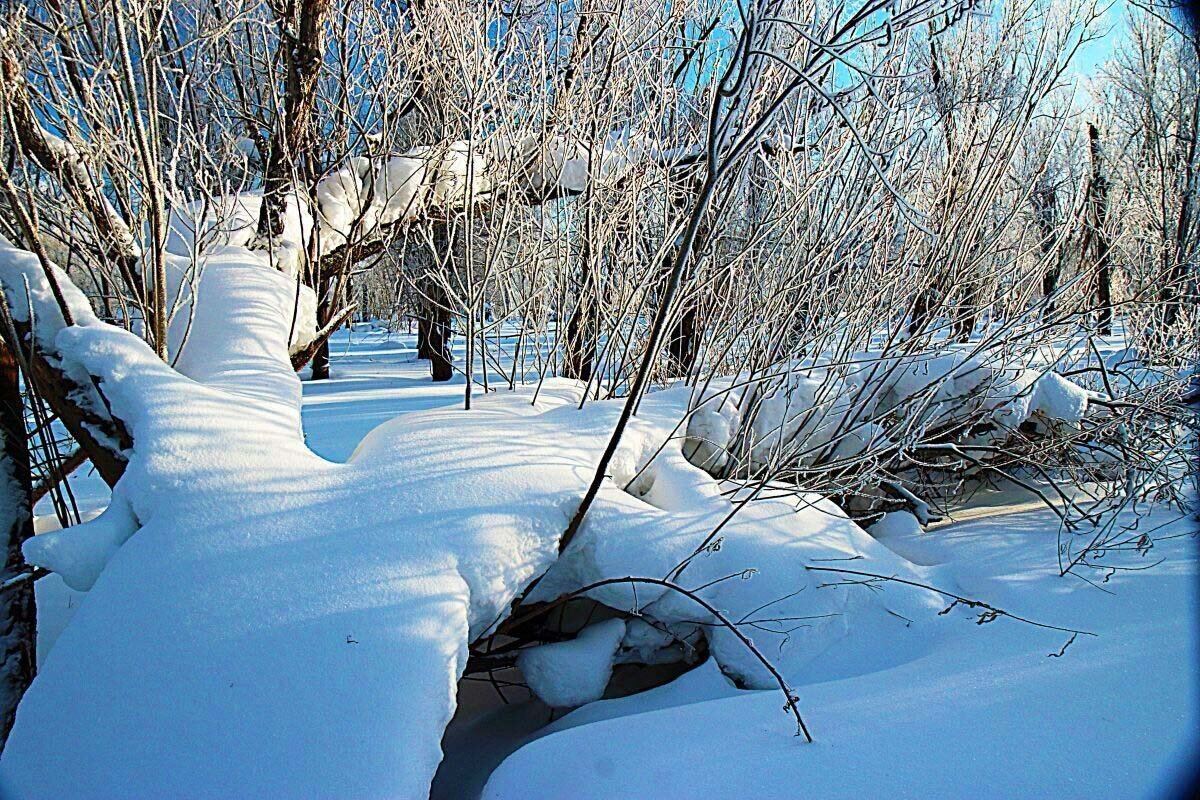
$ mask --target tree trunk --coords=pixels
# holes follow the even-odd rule
[[[695,363],[699,350],[699,343],[702,327],[700,323],[700,312],[695,302],[691,302],[681,311],[668,335],[667,349],[674,371],[681,377],[686,377],[691,371]]]
[[[1194,283],[1189,287],[1189,274],[1191,282],[1195,280],[1197,239],[1200,233],[1196,228],[1197,178],[1197,152],[1200,147],[1200,94],[1192,93],[1186,125],[1181,125],[1181,130],[1191,131],[1186,138],[1187,145],[1182,159],[1183,173],[1180,185],[1179,208],[1174,237],[1175,258],[1165,282],[1163,318],[1164,332],[1168,334],[1178,321],[1184,302],[1195,304],[1197,300]],[[1193,38],[1194,53],[1200,58],[1200,38]],[[1197,20],[1193,14],[1193,24]]]
[[[667,336],[667,350],[674,372],[680,377],[686,377],[691,373],[700,351],[701,338],[707,325],[712,303],[728,289],[724,280],[718,280],[714,285],[692,293],[692,297],[682,296],[683,307],[677,315]],[[698,227],[690,263],[683,279],[694,280],[698,277],[702,253],[708,245],[712,232],[709,215],[705,215]]]
[[[939,285],[937,283],[920,291],[914,301],[907,332],[910,337],[920,334],[930,321],[933,310],[937,303],[941,293],[939,289]]]
[[[1164,333],[1168,332],[1177,324],[1185,297],[1188,293],[1187,288],[1189,271],[1195,268],[1192,243],[1195,193],[1191,186],[1193,180],[1190,165],[1184,180],[1185,187],[1181,194],[1181,200],[1175,235],[1175,257],[1165,277],[1163,296],[1163,323]],[[1196,299],[1192,294],[1192,303]]]
[[[563,366],[561,372],[563,376],[586,382],[590,381],[593,375],[598,334],[594,309],[597,302],[598,277],[596,273],[597,267],[592,258],[591,225],[585,221],[585,227],[581,240],[580,252],[581,276],[576,305],[569,319],[565,333]]]
[[[581,296],[579,302],[568,321],[565,336],[564,358],[561,374],[565,377],[587,382],[591,380],[594,370],[595,348],[592,322],[593,318],[589,308],[590,304]]]
[[[431,376],[435,382],[449,381],[453,377],[452,334],[452,316],[449,306],[449,300],[443,280],[449,278],[445,275],[456,267],[451,248],[455,246],[448,222],[437,222],[427,245],[410,252],[408,256],[417,260],[413,267],[415,272],[426,272],[427,277],[423,278],[418,288],[421,299],[421,313],[418,329],[418,358],[431,360]]]
[[[595,347],[592,343],[594,338],[589,330],[591,317],[583,307],[581,300],[581,305],[576,307],[568,322],[565,335],[565,350],[561,374],[565,377],[587,382],[592,379],[594,368]]]
[[[1044,303],[1043,316],[1048,317],[1054,314],[1055,306],[1053,298],[1057,290],[1061,272],[1061,253],[1056,249],[1055,234],[1058,223],[1057,189],[1052,185],[1042,185],[1031,194],[1031,201],[1034,207],[1034,217],[1039,229],[1041,251],[1046,263],[1042,276],[1041,288]]]
[[[420,308],[420,316],[417,325],[417,357],[421,360],[432,360],[434,356],[434,351],[430,343],[433,310],[430,303],[423,301]]]
[[[431,310],[432,314],[429,325],[428,342],[430,354],[432,379],[436,382],[449,381],[453,376],[453,359],[451,351],[452,333],[451,315],[445,304],[445,298],[439,287],[436,297],[437,301]]]
[[[30,463],[17,361],[7,346],[0,341],[0,438],[3,446],[0,450],[0,476],[8,486],[0,500],[0,524],[5,532],[4,564],[0,574],[0,581],[7,581],[26,569],[20,546],[33,534],[30,498],[32,494]],[[0,752],[14,721],[18,702],[32,681],[36,671],[36,610],[33,580],[28,579],[0,592]]]
[[[962,289],[959,305],[955,312],[953,323],[953,332],[955,340],[960,343],[967,343],[978,324],[980,290],[977,284],[972,284]]]
[[[1111,273],[1110,242],[1105,228],[1108,206],[1108,182],[1103,170],[1099,131],[1094,124],[1089,123],[1088,130],[1092,173],[1088,188],[1089,225],[1089,238],[1093,248],[1096,273],[1095,283],[1097,307],[1097,328],[1100,335],[1111,335],[1113,315],[1111,293]]]
[[[330,0],[301,0],[297,5],[289,5],[289,12],[279,16],[280,47],[285,69],[285,92],[282,118],[277,120],[272,138],[264,176],[263,197],[257,229],[258,246],[266,249],[284,231],[284,215],[288,194],[295,190],[296,179],[310,185],[316,173],[314,163],[316,138],[313,119],[316,106],[319,73],[324,55],[324,23],[331,4]]]
[[[330,369],[329,348],[328,339],[325,339],[314,353],[311,362],[312,380],[327,380],[330,376]]]

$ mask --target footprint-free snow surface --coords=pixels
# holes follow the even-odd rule
[[[1035,629],[1005,618],[979,626],[969,616],[936,618],[944,636],[922,652],[905,654],[898,663],[884,648],[852,665],[829,662],[828,671],[795,688],[816,741],[811,745],[788,734],[778,693],[721,689],[719,675],[687,674],[673,684],[638,695],[590,704],[559,719],[495,769],[482,796],[487,800],[659,798],[904,798],[1181,798],[1200,753],[1200,691],[1198,683],[1196,522],[1171,511],[1142,520],[1136,530],[1153,531],[1159,542],[1144,562],[1164,561],[1146,572],[1116,572],[1100,589],[1057,573],[1055,555],[1057,517],[1045,510],[955,524],[935,532],[945,564],[930,570],[929,579],[1033,618],[1088,629],[1098,637],[1079,636],[1063,651],[1070,635]],[[888,586],[883,593],[904,592],[904,587]]]
[[[727,513],[731,498],[681,456],[678,436],[660,454],[688,400],[685,391],[648,396],[577,543],[557,562],[557,542],[613,425],[616,403],[579,403],[578,387],[562,382],[489,395],[462,411],[462,384],[431,388],[403,339],[378,333],[335,339],[334,381],[301,388],[286,359],[295,283],[234,248],[208,259],[186,356],[175,372],[130,335],[93,323],[57,334],[60,357],[97,377],[116,414],[131,423],[135,451],[105,513],[85,526],[36,537],[26,555],[60,573],[39,588],[45,638],[42,671],[23,701],[0,765],[0,795],[6,798],[419,798],[428,795],[470,641],[488,631],[532,578],[551,568],[538,588],[544,599],[604,577],[666,574]],[[760,668],[735,639],[679,596],[612,586],[592,595],[616,608],[634,610],[678,635],[704,627],[710,659],[667,686],[633,697],[589,703],[534,735],[490,776],[487,798],[596,798],[1153,796],[1196,731],[1193,521],[1165,509],[1137,524],[1157,538],[1150,571],[1116,572],[1099,588],[1056,571],[1057,518],[1040,512],[975,521],[926,534],[910,524],[884,525],[878,542],[823,500],[804,497],[753,502],[725,528],[721,547],[696,557],[684,580],[741,623],[790,681],[817,741],[804,744]],[[595,697],[594,681],[613,667],[596,653],[654,651],[647,624],[598,629],[579,646],[533,655],[545,697],[568,704]],[[946,588],[1038,620],[1100,634],[1075,637],[1002,619],[986,624],[932,592],[893,584],[869,585],[804,571],[804,564],[845,564]],[[206,291],[252,312],[234,314],[203,302]],[[79,609],[64,625],[62,600]]]

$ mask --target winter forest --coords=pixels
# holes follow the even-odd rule
[[[0,19],[0,799],[194,798],[607,799],[1180,797],[1200,755],[1200,521],[1195,468],[1200,449],[1200,41],[1183,7],[1161,0],[4,0]]]

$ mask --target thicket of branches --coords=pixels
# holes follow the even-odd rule
[[[0,34],[1,234],[65,269],[105,319],[138,332],[167,360],[172,322],[189,313],[203,249],[231,241],[259,249],[316,294],[316,338],[295,347],[295,364],[328,375],[327,335],[351,316],[415,328],[435,381],[466,373],[466,396],[559,374],[587,383],[587,398],[624,397],[632,414],[642,393],[669,380],[694,385],[694,414],[680,425],[695,462],[752,496],[804,489],[829,494],[864,522],[899,507],[925,518],[986,482],[1014,482],[1043,497],[1070,528],[1142,498],[1179,500],[1195,438],[1181,398],[1197,351],[1198,49],[1166,7],[1134,4],[1117,57],[1081,87],[1075,61],[1107,28],[1093,0],[1026,0],[993,8],[966,2],[600,2],[237,0],[46,0],[8,11]],[[15,367],[110,485],[120,477],[128,432],[40,351],[26,321],[7,319],[4,331],[9,368],[5,441],[27,503],[13,518],[5,580],[29,574],[20,558],[33,484]],[[1065,374],[1095,393],[1080,421],[996,419],[1017,369]],[[32,642],[32,580],[5,586],[13,642]],[[1064,573],[1120,542],[1115,534],[1063,546]],[[32,676],[32,656],[18,644],[6,651],[4,671],[19,688]],[[714,413],[735,429],[716,445],[706,438]],[[416,189],[385,177],[420,162]],[[973,371],[987,373],[964,393],[947,388]],[[1123,351],[1102,356],[1101,343],[1123,333]],[[929,378],[894,389],[916,364]],[[379,211],[406,191],[413,195],[397,213]]]

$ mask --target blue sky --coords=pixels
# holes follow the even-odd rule
[[[1115,0],[1107,9],[1100,24],[1101,30],[1107,30],[1106,35],[1082,48],[1077,55],[1074,69],[1082,77],[1090,76],[1110,58],[1116,45],[1125,37],[1127,28],[1127,11],[1129,7],[1125,0]]]

